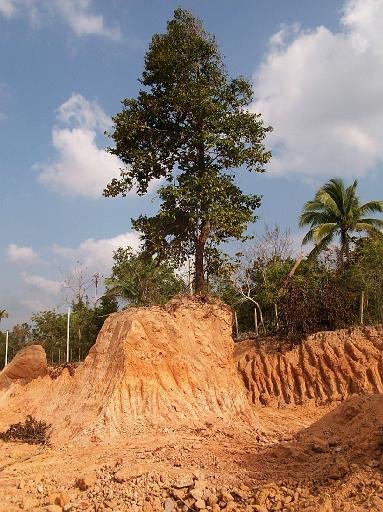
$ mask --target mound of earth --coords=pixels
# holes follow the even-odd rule
[[[237,373],[233,355],[233,342],[231,337],[232,319],[230,310],[220,303],[204,303],[200,301],[175,301],[164,307],[133,308],[109,316],[84,363],[72,378],[66,369],[55,381],[48,376],[37,382],[32,382],[23,389],[14,389],[0,400],[0,416],[17,416],[20,410],[53,425],[52,439],[56,442],[64,442],[77,435],[90,439],[98,438],[107,439],[116,436],[155,428],[176,429],[181,425],[193,425],[202,426],[220,421],[226,424],[245,423],[254,427],[257,423],[254,413],[247,399],[243,384]]]
[[[45,352],[42,346],[38,345],[29,345],[20,350],[12,360],[0,373],[0,391],[8,388],[13,383],[25,384],[39,377],[44,377],[47,373],[47,360]]]
[[[289,404],[302,404],[310,400],[321,403],[343,400],[356,394],[382,393],[383,389],[383,326],[376,326],[317,333],[310,336],[294,348],[282,348],[287,345],[281,340],[275,340],[274,349],[270,350],[274,340],[266,339],[263,345],[253,339],[235,343],[235,357],[238,369],[247,390],[249,400],[255,404],[278,406]]]

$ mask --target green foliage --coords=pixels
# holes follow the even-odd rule
[[[378,323],[383,323],[383,276],[382,272],[383,262],[383,241],[382,237],[370,237],[358,239],[355,249],[350,256],[350,264],[342,271],[342,278],[348,290],[352,291],[360,297],[361,293],[364,292],[365,298],[365,323],[369,324]]]
[[[360,312],[362,293],[364,298],[364,324],[383,323],[383,317],[383,239],[380,235],[356,239],[349,253],[347,265],[340,261],[337,248],[324,251],[320,259],[309,258],[301,262],[292,277],[286,279],[294,265],[294,260],[289,253],[289,244],[286,237],[277,227],[273,230],[267,230],[265,235],[258,238],[232,279],[221,282],[214,288],[224,301],[231,305],[236,312],[241,332],[254,331],[254,309],[259,307],[263,314],[266,333],[287,335],[297,341],[306,334],[318,331],[344,328],[360,324]]]
[[[280,326],[281,332],[297,339],[308,333],[325,330],[333,330],[348,327],[358,323],[358,311],[360,296],[348,288],[343,275],[335,269],[317,263],[303,262],[299,270],[289,282],[286,288],[280,296],[278,302]]]
[[[164,304],[171,298],[185,289],[185,285],[181,278],[176,275],[173,268],[167,263],[162,263],[147,252],[134,252],[132,248],[120,248],[113,254],[114,264],[112,268],[112,276],[104,280],[107,288],[107,296],[122,298],[130,305],[135,306],[155,304]]]
[[[31,318],[32,323],[31,338],[34,343],[39,343],[44,347],[46,351],[59,348],[63,349],[66,345],[67,316],[54,310],[49,310],[36,313],[33,314]]]
[[[73,303],[71,308],[70,327],[70,350],[71,348],[70,360],[83,359],[86,355],[94,343],[106,317],[111,313],[117,311],[117,301],[112,297],[103,296],[93,307],[85,300],[79,300]],[[48,359],[56,363],[64,361],[66,356],[67,324],[67,314],[51,310],[37,313],[31,316],[32,324],[30,341],[41,344],[44,348],[47,354]]]
[[[18,351],[30,342],[31,338],[31,326],[27,323],[20,324],[16,324],[13,329],[9,331],[9,340],[8,361],[10,361]],[[5,360],[5,344],[6,334],[0,331],[0,369],[4,366]]]
[[[72,303],[71,326],[71,340],[74,357],[80,356],[80,358],[84,358],[95,342],[98,334],[107,316],[112,313],[117,311],[118,307],[117,300],[104,294],[95,305],[91,306],[87,300],[82,300]]]
[[[168,24],[166,33],[154,35],[145,59],[145,68],[141,80],[142,88],[136,99],[124,99],[123,110],[114,117],[114,130],[111,135],[116,145],[108,150],[119,157],[126,166],[118,179],[113,179],[103,192],[107,196],[124,195],[135,186],[139,194],[146,194],[150,181],[164,177],[170,184],[161,187],[159,193],[161,204],[159,213],[152,217],[140,216],[132,225],[141,232],[145,250],[165,260],[181,265],[190,256],[195,257],[195,289],[200,292],[204,287],[204,277],[207,270],[205,250],[207,244],[215,246],[231,238],[242,240],[248,223],[255,220],[254,211],[260,204],[260,198],[254,195],[245,195],[234,182],[234,175],[227,170],[243,166],[249,171],[262,172],[271,155],[265,150],[264,141],[266,134],[271,128],[264,127],[259,115],[245,110],[252,100],[252,88],[250,82],[241,77],[229,79],[213,36],[204,31],[201,23],[185,10],[177,9],[172,20]]]
[[[350,186],[346,188],[341,179],[332,179],[319,189],[314,198],[305,204],[299,221],[301,227],[310,226],[309,230],[304,238],[303,243],[313,241],[316,245],[311,254],[315,255],[329,246],[337,234],[340,236],[341,250],[341,261],[347,261],[352,240],[352,233],[359,232],[366,232],[370,235],[380,236],[379,229],[383,227],[383,221],[376,218],[365,217],[368,213],[383,212],[383,201],[372,200],[362,205],[356,192],[357,180]]]

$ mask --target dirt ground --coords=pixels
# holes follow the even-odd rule
[[[186,304],[176,308],[145,310],[116,315],[106,324],[85,363],[75,371],[52,375],[41,363],[42,354],[34,349],[39,358],[37,373],[28,384],[8,383],[0,395],[0,431],[29,414],[52,423],[51,445],[43,446],[0,441],[0,512],[29,511],[61,512],[92,511],[234,511],[260,512],[275,511],[335,512],[352,511],[383,511],[383,397],[381,393],[383,328],[318,334],[306,340],[300,347],[287,346],[281,351],[281,343],[263,345],[247,340],[233,347],[230,315],[218,305]],[[21,367],[29,356],[26,352],[15,361]],[[19,373],[10,367],[6,376]]]
[[[43,511],[105,511],[196,510],[313,511],[383,511],[383,478],[379,466],[382,448],[381,439],[374,437],[374,430],[382,427],[371,412],[383,407],[381,395],[353,399],[355,403],[319,407],[310,405],[289,407],[279,409],[264,407],[257,411],[263,427],[262,432],[225,429],[203,424],[198,428],[135,436],[117,443],[95,438],[89,446],[70,444],[59,449],[27,445],[20,443],[0,443],[0,510],[10,512],[18,510]],[[351,435],[339,438],[339,428],[333,428],[334,437],[329,443],[324,436],[340,408],[344,409],[342,416],[351,407],[359,407],[361,416],[352,429],[357,444],[366,443],[358,455]],[[362,424],[371,418],[370,436],[367,443]]]

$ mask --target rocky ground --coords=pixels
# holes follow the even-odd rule
[[[311,405],[279,409],[263,408],[258,411],[264,431],[234,431],[209,425],[175,431],[135,436],[118,444],[95,438],[90,445],[70,444],[60,449],[27,445],[20,443],[0,443],[0,511],[12,512],[21,510],[54,512],[67,511],[181,511],[196,510],[217,512],[221,510],[334,512],[353,511],[383,511],[383,471],[381,428],[372,411],[380,412],[381,402],[380,394],[369,397],[357,398],[355,403],[319,407]],[[350,407],[359,408],[352,425],[348,420],[349,434],[339,438],[339,415],[351,414]],[[371,419],[369,439],[367,443],[364,421]],[[359,437],[356,442],[362,445],[362,450],[357,450],[352,438]]]

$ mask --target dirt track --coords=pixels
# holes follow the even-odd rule
[[[382,453],[383,443],[383,395],[370,393],[381,390],[381,348],[383,337],[381,328],[318,334],[310,338],[299,348],[266,351],[248,340],[236,345],[234,361],[228,312],[216,304],[192,303],[166,309],[153,308],[116,315],[106,325],[86,363],[71,377],[67,370],[53,382],[48,375],[23,386],[12,384],[0,397],[0,430],[30,412],[54,425],[54,447],[40,447],[0,442],[0,511],[37,510],[49,512],[91,510],[125,511],[190,510],[305,511],[310,512],[383,511]],[[147,422],[153,412],[158,415],[158,421]],[[82,414],[78,392],[86,405]],[[236,364],[245,383],[245,387],[236,373]],[[129,399],[121,404],[125,392]],[[136,400],[131,390],[138,390]],[[147,385],[136,386],[137,380]]]

